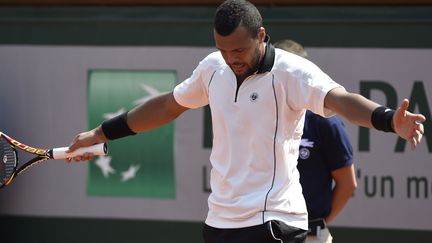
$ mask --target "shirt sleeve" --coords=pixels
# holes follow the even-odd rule
[[[324,101],[325,97],[329,91],[335,88],[343,87],[332,79],[316,65],[308,60],[298,57],[289,57],[292,59],[299,59],[292,62],[290,66],[286,67],[286,72],[290,74],[287,78],[288,101],[290,106],[294,109],[307,109],[324,117],[328,117],[335,114],[330,110],[324,108]]]
[[[320,135],[320,139],[322,146],[322,151],[323,159],[331,171],[344,167],[353,163],[353,150],[347,133],[345,127],[344,123],[337,117],[332,117],[327,119],[320,117],[319,120],[320,127],[319,131]]]
[[[181,105],[188,108],[197,108],[205,106],[209,103],[208,98],[208,83],[215,71],[219,65],[219,61],[216,53],[212,53],[200,62],[190,77],[179,84],[175,87],[173,92],[175,100]]]

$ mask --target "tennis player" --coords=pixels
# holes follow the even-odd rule
[[[190,77],[176,86],[173,91],[157,96],[127,112],[104,122],[94,129],[77,135],[70,145],[70,151],[87,145],[123,137],[150,130],[172,121],[188,109],[196,109],[209,104],[211,110],[214,139],[210,158],[212,166],[210,183],[212,191],[208,200],[209,211],[204,225],[203,234],[205,243],[304,242],[308,227],[308,215],[299,180],[299,173],[296,167],[306,108],[324,117],[335,113],[339,114],[355,124],[397,134],[410,142],[414,147],[422,140],[424,115],[407,112],[408,100],[404,100],[398,110],[391,110],[356,94],[348,92],[310,61],[273,47],[262,23],[261,15],[254,5],[244,0],[227,0],[216,9],[214,20],[214,39],[218,51],[211,53],[200,62]],[[91,153],[73,158],[77,161],[92,159]]]

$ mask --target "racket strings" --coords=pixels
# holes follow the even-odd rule
[[[0,185],[2,185],[8,182],[12,176],[17,166],[17,159],[16,152],[7,141],[5,141],[3,137],[0,140]]]

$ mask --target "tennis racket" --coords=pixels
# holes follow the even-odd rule
[[[51,159],[64,159],[82,155],[87,152],[92,153],[95,155],[107,155],[107,147],[106,143],[97,144],[87,147],[80,148],[70,153],[66,153],[69,147],[62,147],[50,149],[41,149],[28,146],[8,136],[0,131],[0,189],[11,183],[12,180],[25,170],[31,166],[43,161]],[[36,156],[24,163],[20,163],[19,158],[19,152],[23,151]]]

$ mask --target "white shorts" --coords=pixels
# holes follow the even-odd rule
[[[317,236],[312,236],[308,235],[305,242],[308,243],[332,243],[332,239],[333,239],[330,233],[328,228],[325,228],[320,230],[320,234]]]

